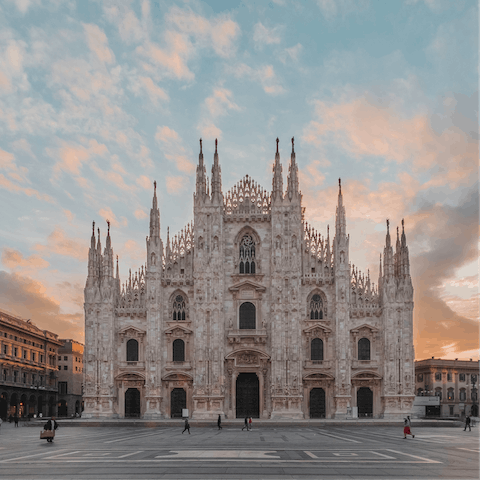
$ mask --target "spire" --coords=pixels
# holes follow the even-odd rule
[[[389,229],[389,219],[387,219],[386,224],[387,224],[386,245],[384,249],[384,277],[388,279],[389,278],[394,275],[394,270],[395,266],[394,264],[393,249],[391,245],[391,241]]]
[[[274,201],[276,200],[281,201],[283,198],[283,179],[282,166],[280,162],[280,157],[278,145],[279,145],[279,140],[277,136],[276,143],[276,149],[275,160],[273,169],[272,192],[272,196]]]
[[[387,219],[386,222],[387,227],[386,242],[386,246],[389,247],[391,246],[391,242],[389,230],[389,219]]]
[[[106,243],[106,247],[105,247],[107,251],[111,249],[111,245],[110,228],[110,222],[107,218],[106,222],[107,224],[107,232]]]
[[[342,236],[346,236],[346,217],[345,208],[343,205],[343,197],[341,189],[341,180],[339,177],[339,185],[338,202],[336,210],[336,232],[335,236],[339,238]]]
[[[219,165],[218,150],[217,152],[218,142],[215,138],[215,145],[214,162],[212,168],[211,186],[212,200],[215,201],[223,203],[222,189],[221,184],[221,169]]]
[[[404,227],[404,219],[402,219],[402,230],[401,241],[401,245],[402,247],[406,247],[406,237]]]
[[[98,237],[97,244],[97,252],[100,256],[101,254],[101,243],[100,234],[100,230],[101,229],[97,228]]]
[[[119,259],[118,255],[116,255],[116,278],[118,281],[120,277],[119,276],[119,263],[118,259]]]
[[[298,174],[298,168],[296,162],[296,158],[294,150],[294,139],[293,136],[291,140],[292,142],[292,150],[290,163],[289,168],[289,173],[287,181],[287,197],[291,200],[299,195]]]
[[[197,200],[204,199],[206,195],[207,184],[206,177],[206,169],[204,163],[203,153],[202,148],[202,139],[200,139],[200,145],[199,162],[197,166],[196,173],[196,192],[195,197]]]
[[[169,227],[167,227],[167,236],[166,253],[166,261],[168,262],[170,259],[171,248],[170,244]]]
[[[91,249],[94,250],[95,250],[95,221],[93,221],[92,229],[91,244]]]
[[[156,190],[156,181],[154,181],[154,192],[151,211],[150,214],[150,239],[155,239],[160,238],[160,215],[158,207],[157,197]],[[156,239],[155,241],[156,244]]]

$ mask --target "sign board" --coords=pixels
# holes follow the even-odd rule
[[[187,409],[182,409],[182,417],[184,418],[188,418],[189,416],[189,410]]]
[[[415,396],[414,405],[415,406],[439,406],[440,404],[440,397],[438,396]]]

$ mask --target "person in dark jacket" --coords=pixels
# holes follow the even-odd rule
[[[190,426],[188,420],[188,418],[186,418],[185,421],[185,427],[183,431],[182,430],[182,435],[187,429],[189,434],[190,434]]]
[[[243,429],[242,427],[242,431],[246,428],[248,432],[248,417],[245,417]]]
[[[221,415],[218,416],[217,425],[219,430],[223,429],[222,428],[221,423]]]
[[[470,432],[471,430],[471,421],[470,416],[467,415],[465,421],[465,426],[464,430],[465,432],[468,426],[469,430]]]
[[[51,417],[46,423],[44,427],[44,430],[51,431],[53,430],[54,431],[58,428],[58,424],[55,419],[55,417]],[[53,442],[53,438],[49,438],[48,437],[47,442]]]
[[[16,427],[18,427],[19,419],[18,415],[16,413],[13,418],[15,426]]]

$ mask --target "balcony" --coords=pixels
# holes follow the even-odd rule
[[[267,338],[267,333],[266,329],[232,329],[227,332],[227,339],[230,344],[241,343],[245,343],[266,344]]]

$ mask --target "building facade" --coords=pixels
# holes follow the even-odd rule
[[[58,417],[64,417],[81,415],[83,403],[83,359],[84,345],[74,340],[68,339],[61,339],[62,345],[58,350]]]
[[[61,344],[56,334],[38,328],[29,320],[25,320],[0,310],[0,417],[4,419],[16,414],[20,417],[25,417],[37,415],[56,415],[58,389],[57,384],[57,352]]]
[[[116,272],[109,226],[103,254],[99,235],[92,233],[85,290],[85,417],[126,417],[160,418],[180,416],[186,407],[193,418],[242,417],[246,415],[263,418],[346,418],[351,415],[398,418],[411,410],[414,395],[413,294],[405,232],[398,232],[394,251],[390,235],[388,221],[382,267],[381,255],[378,287],[350,263],[346,214],[340,182],[333,242],[328,229],[324,237],[305,222],[293,141],[286,190],[284,186],[277,140],[271,192],[263,189],[248,174],[225,195],[222,190],[219,156],[216,143],[210,183],[207,179],[201,141],[194,198],[194,221],[172,239],[168,232],[165,244],[160,236],[160,220],[155,183],[145,264],[121,286],[117,259]]]
[[[466,415],[478,416],[478,397],[479,361],[456,360],[446,360],[433,357],[415,362],[416,386],[417,403],[426,405],[422,413],[426,416],[449,417],[462,417]],[[429,406],[423,401],[423,397],[438,397],[437,405]]]

